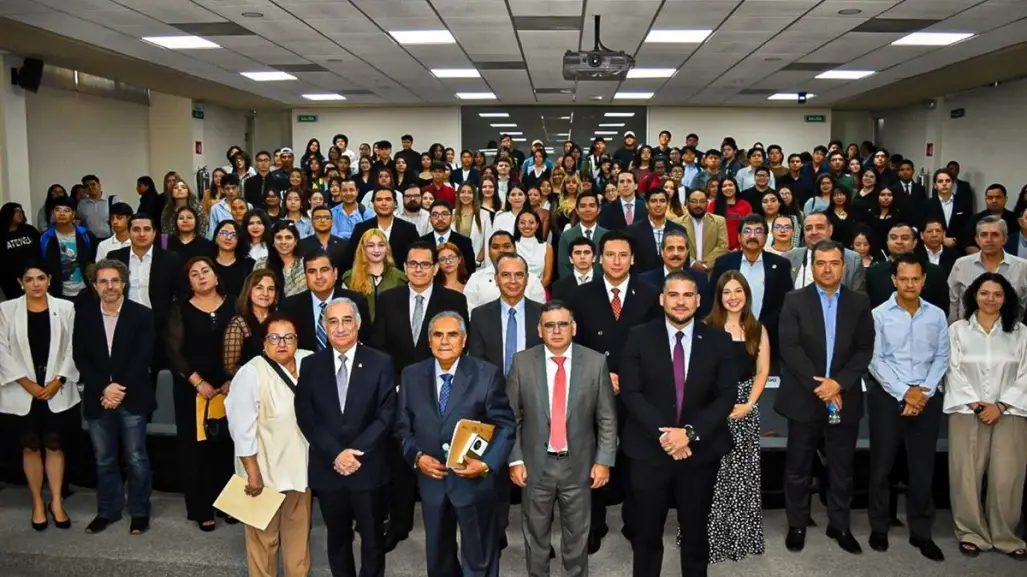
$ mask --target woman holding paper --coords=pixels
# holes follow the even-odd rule
[[[235,448],[237,475],[246,480],[245,494],[255,498],[266,490],[284,493],[284,500],[264,528],[247,525],[245,531],[249,576],[254,577],[270,577],[277,574],[279,543],[283,550],[283,563],[286,577],[306,576],[310,568],[309,543],[311,507],[311,492],[308,487],[307,461],[308,445],[296,422],[294,403],[294,392],[302,360],[313,353],[306,351],[297,351],[297,328],[289,317],[271,313],[263,325],[263,352],[241,367],[232,382],[226,405],[229,427]],[[253,505],[251,512],[259,511],[261,506]]]

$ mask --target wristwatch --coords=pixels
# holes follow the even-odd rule
[[[419,468],[418,464],[420,457],[426,454],[422,451],[418,451],[415,455],[414,466],[415,470]]]
[[[690,442],[696,442],[700,440],[698,435],[694,429],[691,425],[685,425],[683,428]]]

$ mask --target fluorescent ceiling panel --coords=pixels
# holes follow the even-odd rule
[[[296,77],[285,72],[277,71],[264,71],[262,72],[241,72],[242,75],[252,80],[261,82],[274,81],[281,81],[296,80]]]
[[[489,125],[494,128],[516,128],[518,125],[515,123],[493,123]]]
[[[791,92],[793,93],[776,93],[771,95],[766,99],[776,101],[785,101],[789,100],[796,101],[798,100],[798,93]],[[814,98],[816,94],[810,93],[806,93],[806,99],[808,100]]]
[[[447,30],[415,30],[411,31],[390,31],[389,34],[399,43],[403,45],[447,44],[455,44],[456,42],[451,33]]]
[[[652,98],[654,94],[653,92],[618,92],[614,95],[613,99],[618,100],[646,100]]]
[[[479,113],[479,117],[484,118],[508,118],[510,114],[502,112],[493,112],[491,113]]]
[[[311,94],[303,94],[302,97],[308,100],[315,101],[339,101],[346,100],[345,96],[333,93],[313,93]]]
[[[480,74],[478,70],[473,68],[459,68],[455,69],[431,69],[431,73],[437,78],[480,78]]]
[[[636,114],[633,112],[607,112],[603,115],[606,117],[620,117],[629,118],[634,116]]]
[[[634,68],[629,70],[626,77],[629,79],[656,78],[668,78],[673,77],[677,70],[673,68]]]
[[[816,79],[833,80],[856,80],[864,78],[874,74],[874,71],[864,70],[829,70],[815,76]]]
[[[601,123],[597,126],[602,127],[624,127],[626,123]]]
[[[655,29],[650,31],[646,37],[644,42],[649,43],[701,43],[712,34],[713,31],[709,29],[665,29],[659,30]]]
[[[602,136],[615,135],[619,133],[616,131],[600,131],[596,130],[598,131],[594,131],[594,135],[598,136]]]
[[[459,98],[463,100],[495,100],[496,96],[491,92],[459,92],[455,94]]]
[[[947,46],[974,36],[974,33],[952,33],[930,32],[916,32],[899,39],[892,43],[892,45],[899,46]]]
[[[207,40],[198,36],[155,36],[153,37],[142,37],[143,41],[165,48],[175,50],[200,49],[211,49],[222,48],[217,44]]]

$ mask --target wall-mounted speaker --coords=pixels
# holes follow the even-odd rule
[[[12,70],[12,83],[26,90],[34,93],[38,92],[42,79],[44,66],[44,62],[40,59],[26,58],[20,68]]]

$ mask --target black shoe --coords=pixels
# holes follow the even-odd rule
[[[943,553],[931,538],[924,539],[915,537],[910,537],[909,541],[910,545],[916,547],[925,558],[934,561],[944,561],[945,558]]]
[[[881,552],[886,552],[889,548],[889,543],[887,533],[879,532],[872,532],[869,538],[869,545],[871,549]]]
[[[197,521],[198,527],[202,532],[213,532],[216,528],[216,521],[212,519],[213,520],[201,521]]]
[[[224,518],[226,524],[231,525],[235,525],[239,523],[239,520],[231,516],[227,515]]]
[[[1018,549],[1008,553],[1007,552],[1007,556],[1017,561],[1027,561],[1027,550],[1023,549]]]
[[[602,545],[603,535],[597,532],[590,532],[588,539],[588,555],[592,555],[599,551]]]
[[[551,544],[549,551],[549,559],[552,560],[556,558],[556,553],[554,548]]]
[[[384,552],[388,553],[396,549],[399,543],[407,539],[408,535],[399,535],[395,533],[389,533],[385,535],[382,547]]]
[[[500,551],[505,550],[508,546],[508,540],[505,534],[500,538],[499,543],[499,547]]]
[[[130,535],[140,535],[148,531],[150,526],[150,520],[148,516],[146,517],[132,517],[130,525]]]
[[[789,528],[786,538],[785,544],[787,549],[792,552],[799,552],[803,550],[805,545],[806,532],[806,528]]]
[[[99,516],[97,516],[88,524],[85,530],[87,534],[95,534],[103,532],[107,527],[114,522],[110,520]]]
[[[66,530],[71,528],[71,520],[65,512],[66,519],[62,521],[58,521],[52,509],[52,505],[48,505],[47,509],[48,509],[49,514],[53,519],[55,527],[62,530]]]
[[[44,521],[40,523],[35,522],[30,520],[32,528],[37,532],[41,532],[47,529],[49,525],[49,521],[48,517],[44,517]]]
[[[862,549],[858,542],[848,530],[840,531],[829,526],[826,531],[827,537],[834,539],[843,550],[851,554],[862,554]]]

